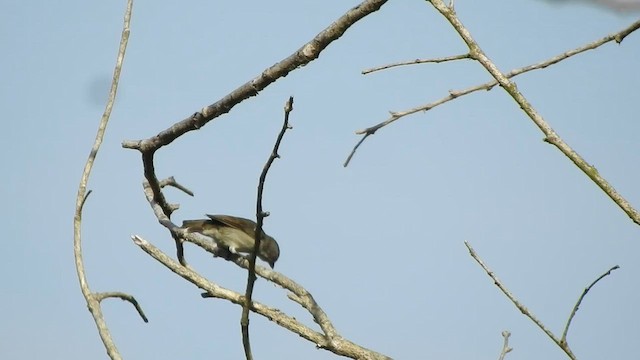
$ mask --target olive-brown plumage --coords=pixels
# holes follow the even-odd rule
[[[196,232],[211,238],[218,244],[223,246],[228,249],[232,253],[252,253],[255,245],[255,232],[257,224],[253,221],[248,219],[226,215],[207,215],[210,219],[190,220],[183,221],[182,227],[190,232]],[[268,263],[273,268],[280,254],[279,247],[274,238],[262,231],[260,245],[257,256]]]

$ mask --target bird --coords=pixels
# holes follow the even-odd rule
[[[210,219],[184,220],[181,227],[188,232],[196,232],[213,239],[216,243],[226,248],[232,253],[252,253],[255,245],[255,232],[257,224],[253,221],[248,219],[227,215],[215,215],[205,214]],[[262,260],[266,262],[273,268],[280,255],[279,245],[274,238],[262,231],[260,245],[257,256]]]

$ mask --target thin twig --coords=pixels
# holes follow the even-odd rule
[[[257,225],[255,231],[255,240],[253,252],[250,254],[247,284],[245,294],[245,303],[241,317],[241,325],[243,345],[245,351],[246,359],[253,360],[249,337],[249,310],[256,278],[255,271],[256,260],[262,238],[262,229],[264,217],[269,215],[263,211],[262,202],[263,192],[267,174],[275,159],[280,157],[278,153],[279,147],[286,131],[291,128],[289,124],[289,117],[290,113],[293,109],[293,97],[291,96],[286,103],[284,109],[284,118],[283,125],[278,135],[272,151],[267,161],[264,166],[259,179],[256,208]]]
[[[553,145],[567,157],[581,170],[617,204],[636,224],[640,225],[640,213],[623,197],[618,193],[608,181],[601,176],[595,167],[591,165],[586,161],[564,141],[560,137],[517,88],[516,84],[509,80],[486,55],[452,10],[444,4],[443,0],[428,0],[447,20],[456,31],[466,44],[473,59],[479,62],[494,78],[499,84],[513,99],[534,123],[545,135],[545,141]]]
[[[356,131],[356,134],[364,136],[353,148],[344,164],[346,168],[358,148],[368,136],[376,133],[376,131],[406,116],[421,112],[426,112],[438,106],[466,95],[482,90],[490,90],[498,84],[497,80],[492,80],[487,82],[464,89],[460,90],[451,90],[448,95],[435,101],[402,111],[394,111],[390,112],[391,116],[382,122],[367,128]],[[626,36],[640,28],[640,19],[623,30],[616,33],[608,35],[598,40],[589,43],[575,49],[570,50],[541,62],[512,70],[504,75],[509,79],[530,71],[542,69],[560,62],[580,53],[595,49],[609,42],[614,41],[620,43]]]
[[[507,297],[522,313],[530,319],[553,341],[573,360],[577,359],[567,344],[560,341],[550,330],[545,327],[543,323],[539,320],[523,305],[510,292],[480,258],[470,244],[466,240],[464,243],[473,259],[477,262],[494,282],[494,283]]]
[[[566,344],[568,340],[566,340],[569,328],[572,321],[578,310],[580,305],[584,298],[590,290],[594,285],[605,277],[611,274],[611,272],[620,268],[617,264],[616,266],[611,267],[608,271],[601,275],[595,280],[586,288],[584,290],[580,296],[573,309],[569,317],[564,329],[561,339],[560,338],[561,343]]]
[[[470,53],[465,53],[467,54],[456,55],[438,58],[426,59],[418,59],[388,64],[363,70],[361,73],[365,75],[375,72],[392,68],[397,67],[411,65],[427,63],[439,63],[452,61],[466,59],[470,59]]]
[[[326,336],[311,329],[277,309],[269,307],[253,300],[249,309],[284,328],[314,343],[317,347],[326,349],[338,355],[354,359],[389,360],[390,358],[374,351],[367,349],[340,337],[336,338],[333,344],[327,340]],[[195,285],[207,293],[202,297],[211,297],[223,299],[240,306],[245,306],[244,295],[220,286],[206,279],[191,269],[183,266],[165,254],[140,236],[134,234],[132,241],[145,252],[176,274]],[[270,271],[260,266],[256,268],[258,275],[262,270]]]
[[[507,353],[511,352],[513,350],[509,345],[509,338],[511,334],[509,331],[503,331],[502,333],[503,339],[504,337],[503,345],[500,356],[499,355],[499,360],[504,360],[504,357],[505,359]]]
[[[145,323],[148,323],[148,319],[145,314],[142,308],[134,296],[121,292],[102,292],[100,293],[96,293],[94,294],[97,300],[100,302],[105,299],[110,298],[118,298],[124,301],[131,303],[135,308],[138,313]]]
[[[73,247],[75,260],[75,265],[82,293],[87,303],[89,310],[92,315],[102,341],[109,357],[114,360],[122,358],[119,353],[104,319],[99,301],[96,295],[91,291],[86,277],[82,253],[81,235],[82,215],[83,206],[89,194],[86,191],[87,185],[95,159],[102,143],[106,129],[111,113],[117,92],[118,84],[129,36],[133,0],[128,0],[124,20],[124,24],[110,91],[108,100],[98,128],[95,140],[83,170],[76,198],[76,207],[74,217],[74,243]]]

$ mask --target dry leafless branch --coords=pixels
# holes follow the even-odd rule
[[[357,6],[352,8],[292,54],[274,65],[264,70],[260,75],[245,83],[216,102],[204,108],[154,136],[144,140],[128,141],[123,141],[122,146],[129,149],[136,149],[141,152],[146,185],[151,189],[153,195],[152,206],[159,206],[163,214],[157,218],[161,224],[166,224],[173,212],[178,206],[169,204],[161,190],[156,173],[154,163],[155,152],[162,147],[168,145],[180,136],[188,132],[199,129],[210,121],[228,112],[236,105],[248,98],[256,95],[266,87],[280,78],[318,58],[321,52],[330,44],[342,36],[350,27],[363,18],[381,8],[388,0],[365,0]],[[177,256],[183,265],[187,266],[181,241],[175,237]]]
[[[162,188],[169,186],[173,187],[182,191],[188,195],[193,197],[194,193],[190,190],[184,186],[178,183],[173,176],[169,176],[171,177],[164,179],[159,182],[159,186]]]
[[[89,310],[92,315],[102,341],[109,357],[115,360],[121,358],[104,319],[101,308],[100,301],[106,297],[111,297],[104,294],[116,294],[114,293],[94,293],[90,290],[85,271],[82,253],[81,235],[82,215],[83,208],[90,191],[86,192],[88,180],[95,160],[103,140],[105,132],[111,113],[117,92],[119,79],[128,41],[133,0],[128,0],[127,7],[125,12],[123,29],[108,100],[98,128],[95,140],[82,173],[76,199],[76,207],[74,217],[74,249],[75,265],[82,293],[87,303]],[[136,308],[143,319],[147,321],[141,308],[132,296],[123,294],[127,298]]]
[[[363,136],[353,148],[343,165],[347,167],[358,149],[361,145],[369,136],[373,135],[379,130],[406,116],[421,112],[426,112],[436,107],[463,96],[482,90],[490,90],[494,87],[499,84],[495,79],[487,82],[464,89],[460,90],[450,90],[448,95],[435,101],[409,109],[400,111],[391,111],[389,118],[373,126],[360,130],[355,133]],[[640,28],[640,19],[622,30],[574,49],[565,52],[543,61],[513,70],[503,75],[509,79],[530,71],[542,69],[555,64],[586,51],[595,49],[607,43],[614,41],[620,44],[626,36]]]
[[[504,341],[503,340],[503,345],[500,356],[499,355],[499,360],[504,360],[504,357],[505,359],[507,353],[511,352],[513,350],[509,345],[509,338],[511,334],[509,331],[503,331],[502,334]]]
[[[260,174],[257,193],[256,212],[256,227],[254,236],[255,240],[253,252],[250,254],[247,284],[245,294],[245,302],[241,317],[241,326],[243,345],[245,352],[246,360],[252,360],[253,358],[251,350],[249,332],[249,310],[252,299],[253,291],[256,279],[255,271],[255,267],[257,256],[262,238],[262,230],[264,217],[269,215],[263,211],[262,202],[265,181],[268,172],[276,158],[279,158],[278,150],[282,140],[286,131],[291,128],[289,124],[289,115],[293,108],[293,97],[290,97],[286,103],[284,109],[284,118],[283,125],[278,135],[272,151]]]
[[[553,145],[565,155],[616,203],[636,224],[640,225],[640,213],[605,180],[599,173],[595,167],[591,165],[566,143],[560,137],[517,88],[516,84],[508,79],[485,54],[452,9],[445,5],[442,0],[428,0],[441,15],[443,15],[467,45],[472,58],[480,63],[494,78],[498,83],[513,99],[534,123],[545,135],[545,141]],[[615,39],[622,39],[621,36]]]
[[[317,347],[326,349],[338,355],[354,359],[388,360],[391,358],[360,346],[339,336],[335,337],[333,342],[328,341],[327,337],[323,334],[313,330],[277,309],[269,307],[253,300],[249,309],[290,331],[314,343]],[[244,295],[220,286],[206,279],[188,267],[183,266],[175,261],[138,235],[131,236],[135,244],[148,254],[173,272],[207,292],[202,297],[211,297],[223,299],[240,306],[245,306]],[[256,273],[267,279],[280,278],[282,275],[261,266],[256,266]],[[237,261],[242,263],[244,267],[248,267],[248,260],[242,257]]]
[[[467,59],[471,58],[469,53],[465,53],[467,54],[456,55],[438,58],[426,59],[416,59],[408,61],[399,62],[385,65],[363,70],[362,73],[364,75],[383,70],[385,70],[396,67],[411,65],[429,63],[439,63]]]
[[[576,360],[575,356],[572,352],[566,340],[566,335],[572,319],[577,311],[579,306],[587,292],[599,281],[606,276],[612,271],[619,268],[617,265],[608,270],[608,271],[593,282],[583,291],[572,311],[563,333],[562,338],[559,338],[546,328],[543,323],[534,316],[532,312],[528,310],[525,306],[518,301],[515,297],[498,278],[493,271],[490,270],[487,265],[483,262],[469,243],[465,241],[465,245],[469,251],[470,255],[483,269],[496,285],[519,310],[530,319],[553,341],[566,353],[569,358]]]
[[[572,311],[565,326],[560,342],[566,344],[567,342],[566,338],[568,333],[569,328],[573,319],[577,312],[581,303],[586,295],[594,285],[605,277],[611,274],[612,271],[619,269],[619,265],[615,265],[606,272],[604,273],[591,283],[588,287],[584,289],[583,293],[581,294]]]

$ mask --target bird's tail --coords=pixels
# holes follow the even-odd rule
[[[207,220],[202,219],[204,220],[184,220],[181,227],[185,229],[190,232],[200,232],[203,230],[205,222],[209,221]]]

